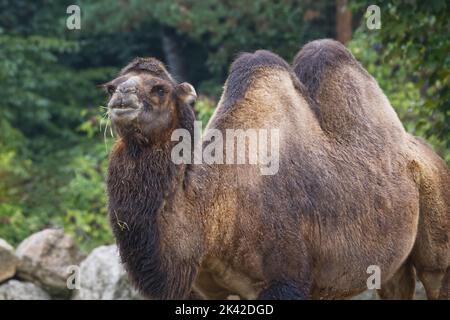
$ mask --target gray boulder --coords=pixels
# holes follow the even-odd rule
[[[60,229],[47,229],[34,234],[24,240],[17,248],[16,254],[20,261],[17,272],[18,277],[38,284],[53,296],[60,298],[66,298],[70,297],[71,292],[68,288],[66,283],[71,270],[70,266],[77,265],[82,261],[83,257],[73,239],[73,238],[67,235]]]
[[[93,250],[91,254],[81,263],[79,273],[79,288],[76,292],[74,299],[83,300],[137,300],[143,298],[131,286],[126,273],[121,263],[116,245],[100,246]]]
[[[50,295],[36,285],[32,283],[26,282],[22,282],[15,280],[10,280],[4,284],[0,285],[0,300],[50,300]]]
[[[427,300],[426,292],[424,287],[422,283],[419,281],[417,281],[416,284],[415,292],[415,296],[414,299],[417,300]]]
[[[379,300],[376,290],[367,290],[351,298],[351,300]]]
[[[352,297],[352,300],[378,300],[380,299],[376,291],[377,290],[367,290],[362,293],[356,296]],[[414,300],[427,300],[425,289],[420,281],[417,281],[416,284],[415,291]]]
[[[11,278],[15,275],[17,266],[19,261],[14,252],[14,248],[10,245],[4,240],[0,238],[0,283]]]

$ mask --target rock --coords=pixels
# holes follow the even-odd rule
[[[376,290],[366,290],[360,294],[351,298],[351,300],[379,300]]]
[[[36,285],[32,283],[26,282],[22,282],[15,280],[10,280],[4,284],[0,285],[0,300],[50,300],[50,295]]]
[[[14,248],[10,245],[4,240],[0,238],[0,283],[8,279],[13,277],[15,275],[17,266],[19,261],[14,252]]]
[[[60,298],[68,298],[72,292],[68,288],[66,283],[67,279],[70,274],[70,266],[77,265],[82,261],[83,257],[73,239],[69,236],[59,229],[47,229],[34,234],[24,240],[17,248],[16,254],[20,261],[17,272],[18,277],[38,284],[53,296]]]
[[[416,283],[415,294],[414,299],[417,300],[427,300],[426,292],[423,285],[420,281],[417,281]]]
[[[108,300],[125,300],[129,299],[134,300],[142,299],[135,289],[132,288],[127,275],[121,263],[116,244],[114,245],[97,247],[81,264],[79,272],[80,281],[79,284],[80,289],[76,293],[74,299],[83,300],[93,299]]]
[[[378,293],[377,295],[376,290],[367,290],[362,293],[354,297],[352,297],[352,300],[379,300]],[[426,300],[427,298],[425,290],[421,282],[417,280],[415,291],[414,300]]]

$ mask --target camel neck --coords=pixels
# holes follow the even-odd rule
[[[110,219],[124,265],[136,286],[145,294],[152,298],[178,298],[186,296],[196,275],[201,248],[199,248],[201,235],[197,224],[192,221],[195,217],[186,214],[182,205],[184,196],[183,183],[185,172],[185,165],[175,165],[170,158],[170,145],[159,148],[144,148],[137,153],[131,153],[120,140],[111,154],[107,183],[108,188]]]

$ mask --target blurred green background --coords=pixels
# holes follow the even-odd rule
[[[107,96],[95,86],[108,80],[135,56],[154,56],[164,61],[179,80],[192,82],[200,96],[195,106],[198,117],[205,123],[212,113],[221,92],[231,61],[240,52],[263,48],[275,52],[290,62],[304,43],[317,38],[336,38],[345,43],[368,70],[379,82],[408,131],[425,138],[446,161],[450,164],[450,35],[449,2],[444,0],[411,1],[354,1],[336,0],[293,1],[184,0],[162,1],[147,0],[97,1],[10,1],[0,0],[0,236],[15,245],[31,233],[48,226],[58,226],[75,236],[84,251],[113,240],[108,224],[104,183],[107,156],[113,142],[103,107]],[[66,9],[72,3],[81,7],[81,30],[66,29]],[[381,7],[381,30],[369,30],[366,25],[366,9],[372,3]]]

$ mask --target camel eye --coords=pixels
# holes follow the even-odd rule
[[[108,85],[107,88],[108,93],[111,95],[113,95],[116,90],[116,87],[112,85]]]
[[[151,91],[156,94],[160,97],[163,97],[165,95],[166,91],[164,87],[162,86],[156,85],[158,86],[154,86]]]

